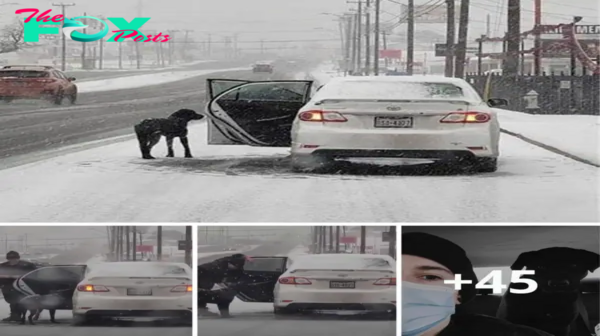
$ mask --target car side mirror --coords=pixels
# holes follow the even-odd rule
[[[69,77],[68,80],[70,81],[74,81],[77,79],[74,77]]]
[[[492,98],[488,100],[487,103],[490,107],[507,106],[508,106],[508,100],[501,98]]]

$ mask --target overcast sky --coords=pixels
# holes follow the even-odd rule
[[[75,2],[76,6],[68,8],[68,16],[80,15],[84,12],[92,16],[119,16],[130,18],[137,16],[138,4],[141,4],[141,14],[152,18],[146,27],[163,31],[170,29],[194,29],[197,40],[205,40],[210,32],[214,41],[238,33],[239,47],[256,48],[258,44],[249,42],[265,40],[265,47],[282,45],[270,41],[315,39],[331,47],[339,45],[338,25],[334,16],[321,14],[325,13],[341,14],[356,6],[344,0],[225,0],[213,1],[179,0],[160,1],[154,0],[106,0],[100,1],[80,0]],[[570,21],[573,15],[584,16],[584,23],[599,24],[598,13],[600,9],[598,0],[543,0],[543,23],[553,24]],[[471,0],[470,37],[474,39],[486,31],[486,16],[490,15],[491,36],[501,35],[506,29],[506,0]],[[6,2],[20,2],[19,6],[0,6],[3,21],[15,17],[14,10],[20,7],[36,7],[44,10],[50,8],[52,2],[44,0],[0,0]],[[406,3],[406,0],[382,0],[382,22],[392,23],[398,21],[400,13],[400,3]],[[522,13],[523,30],[531,29],[533,22],[533,0],[522,0],[523,15]],[[443,24],[417,24],[417,30],[429,30],[444,35],[446,30]],[[416,4],[436,4],[439,0],[416,0]]]

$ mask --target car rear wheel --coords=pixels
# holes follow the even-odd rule
[[[274,307],[274,315],[279,316],[291,315],[295,313],[297,313],[296,312],[287,308],[279,307]]]
[[[291,168],[293,172],[302,173],[322,171],[325,171],[333,165],[334,161],[329,159],[312,155],[297,155],[291,154]]]
[[[472,170],[479,173],[489,173],[496,172],[498,167],[498,159],[496,158],[477,158],[473,166]]]
[[[68,97],[71,104],[75,104],[77,100],[77,93],[72,93],[74,94],[69,95],[69,97]]]
[[[56,105],[61,105],[63,101],[64,97],[64,93],[62,91],[58,91],[57,94],[52,97],[52,102]]]
[[[91,322],[90,321],[85,315],[79,314],[73,314],[72,320],[71,324],[74,326],[82,326],[87,325]]]

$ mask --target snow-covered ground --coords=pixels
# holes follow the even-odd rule
[[[534,141],[542,143],[596,164],[600,166],[600,116],[580,115],[534,115],[501,109],[495,109],[499,115],[501,127],[511,132],[516,133]],[[333,64],[325,63],[310,73],[299,74],[298,79],[311,77],[321,85],[333,78],[342,75],[333,69]]]
[[[143,64],[138,70],[136,62],[122,61],[122,69],[119,68],[118,60],[103,61],[103,69],[87,70],[75,67],[67,71],[72,72],[100,72],[109,70],[110,71],[125,71],[129,72],[134,71],[147,71],[151,69],[161,70],[162,69],[176,69],[180,68],[199,64],[217,62],[216,60],[198,60],[190,62],[182,63],[184,62],[179,62],[176,64],[163,67],[151,64]],[[51,63],[44,63],[46,64],[52,64]]]
[[[141,160],[137,141],[123,137],[122,141],[98,147],[83,145],[51,152],[52,158],[0,171],[0,221],[75,222],[101,221],[118,222],[262,222],[400,222],[470,222],[493,221],[524,222],[530,221],[563,222],[599,221],[600,217],[598,210],[598,169],[555,154],[507,135],[502,135],[500,168],[497,173],[468,176],[381,176],[293,174],[283,160],[289,149],[240,146],[206,146],[206,124],[201,122],[190,125],[190,143],[195,159],[184,159],[178,142],[175,148],[177,158],[165,158],[166,149],[163,141],[153,150],[157,160]],[[72,152],[78,148],[89,149]]]
[[[152,85],[158,85],[182,80],[194,77],[221,72],[247,70],[250,68],[244,67],[240,68],[231,68],[189,71],[179,71],[161,72],[150,74],[121,77],[100,80],[86,81],[77,84],[78,92],[82,93],[128,89],[142,87]]]

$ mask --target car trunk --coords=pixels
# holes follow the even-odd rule
[[[346,270],[342,269],[336,270],[304,269],[298,269],[290,272],[290,276],[306,278],[313,284],[309,285],[294,285],[297,287],[310,289],[325,290],[381,290],[393,287],[388,285],[376,285],[373,283],[382,278],[394,278],[394,272],[390,270]]]
[[[174,297],[189,294],[189,292],[171,292],[173,288],[180,285],[191,285],[192,279],[184,277],[141,277],[94,277],[90,278],[87,284],[106,287],[111,291],[107,292],[94,292],[95,295],[106,296],[115,296],[144,297]]]
[[[435,101],[427,100],[393,101],[357,101],[345,100],[343,101],[326,101],[318,107],[324,111],[339,112],[349,121],[345,122],[335,122],[323,123],[328,128],[347,130],[366,131],[370,133],[376,132],[389,133],[424,131],[443,131],[472,126],[461,123],[441,123],[440,120],[451,112],[464,112],[472,110],[469,102],[453,100],[441,100]]]

